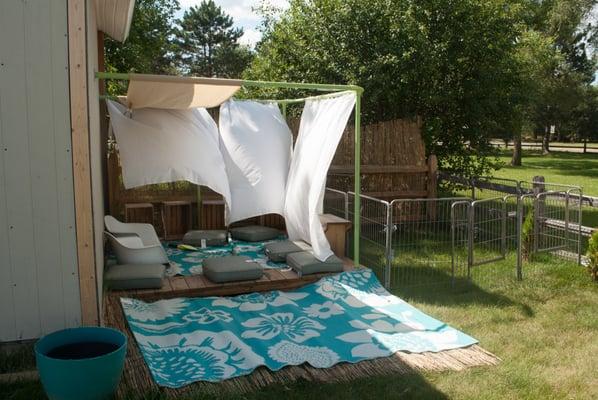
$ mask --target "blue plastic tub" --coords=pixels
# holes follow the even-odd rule
[[[62,330],[46,335],[36,343],[35,350],[37,365],[41,381],[50,400],[92,400],[109,398],[116,390],[122,374],[126,352],[127,338],[122,332],[114,329],[102,327],[83,327]],[[74,351],[80,353],[71,356]],[[83,347],[82,343],[88,344]]]

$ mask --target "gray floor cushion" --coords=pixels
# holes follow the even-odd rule
[[[310,251],[305,251],[301,252],[297,252],[289,254],[286,259],[287,264],[300,276],[319,273],[338,272],[343,272],[343,264],[342,260],[334,255],[330,256],[327,260],[323,262],[318,260]]]
[[[267,256],[271,261],[276,262],[285,262],[288,255],[292,253],[311,250],[311,246],[303,241],[290,241],[286,240],[288,241],[283,241],[268,243],[264,245],[264,251]]]
[[[252,226],[248,226],[232,228],[230,230],[232,238],[237,240],[241,240],[249,242],[255,242],[269,240],[277,238],[281,234],[280,230],[274,228],[262,226],[254,225]]]
[[[263,274],[263,267],[246,256],[226,256],[222,257],[214,257],[203,260],[203,273],[210,281],[218,283],[230,282],[248,280],[256,280],[261,278]]]
[[[155,288],[161,288],[163,284],[163,280],[166,266],[159,264],[124,264],[122,265],[110,265],[104,274],[104,277],[107,287],[113,290],[148,289]]]
[[[182,243],[197,247],[215,246],[219,246],[226,245],[228,241],[227,231],[223,230],[194,230],[186,233],[183,238]]]

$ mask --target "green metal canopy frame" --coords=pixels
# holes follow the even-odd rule
[[[361,97],[364,91],[362,87],[354,85],[322,84],[310,83],[264,81],[246,80],[229,80],[238,84],[242,87],[274,88],[281,89],[300,89],[329,92],[353,91],[356,95],[354,122],[354,191],[355,195],[354,202],[354,210],[353,227],[354,231],[353,244],[353,260],[355,265],[359,265],[360,255],[360,222],[361,206],[360,202],[361,184],[360,165],[361,107]],[[286,106],[289,104],[302,103],[309,99],[326,97],[330,96],[325,94],[317,96],[293,99],[267,99],[268,101],[275,102],[281,105],[284,117],[286,117]],[[131,80],[131,75],[127,73],[96,72],[95,76],[97,79],[120,80]],[[170,77],[180,82],[198,83],[210,85],[209,78],[177,77]],[[225,79],[214,80],[214,84],[225,82]]]

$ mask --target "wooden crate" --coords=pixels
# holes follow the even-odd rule
[[[352,222],[331,214],[324,214],[320,216],[320,222],[321,222],[327,239],[334,254],[339,257],[345,257],[346,251],[346,242],[347,232],[352,228]]]
[[[143,223],[154,224],[154,208],[153,204],[149,203],[125,203],[125,223]]]
[[[259,224],[261,225],[270,227],[282,230],[286,230],[285,219],[281,215],[275,214],[268,214],[259,217]]]
[[[162,203],[162,208],[161,212],[162,218],[164,237],[165,240],[172,240],[181,239],[184,235],[184,234],[192,229],[192,203],[188,201],[166,201]]]
[[[224,200],[203,200],[202,202],[200,222],[200,228],[208,230],[219,229],[225,229],[224,208]]]

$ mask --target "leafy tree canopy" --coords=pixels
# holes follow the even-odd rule
[[[521,23],[518,4],[500,0],[400,0],[395,1],[373,0],[366,2],[358,0],[291,0],[289,8],[274,25],[267,29],[256,58],[247,74],[248,78],[359,84],[364,87],[364,120],[368,122],[419,115],[423,118],[428,152],[437,154],[445,170],[457,170],[466,174],[484,174],[492,165],[492,159],[483,158],[493,152],[485,139],[508,120],[513,107],[512,94],[518,73],[513,66],[514,53]]]

